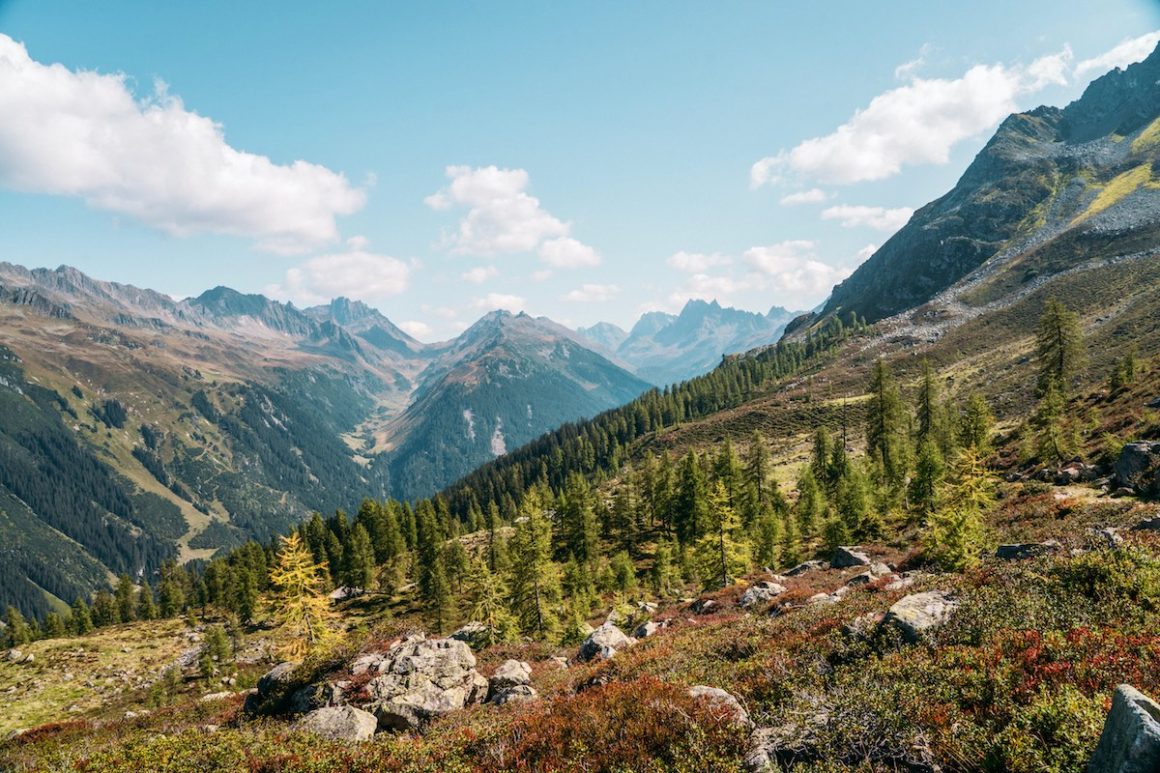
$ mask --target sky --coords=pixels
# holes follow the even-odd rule
[[[342,295],[367,301],[421,340],[447,339],[493,308],[522,310],[577,327],[607,320],[627,328],[646,310],[677,311],[692,297],[757,311],[812,308],[924,204],[949,190],[1006,114],[1044,104],[1064,105],[1101,73],[1143,58],[1160,42],[1160,3],[1141,0],[925,2],[515,2],[169,3],[0,0],[0,260],[30,266],[72,265],[94,276],[187,297],[219,284],[308,306]]]

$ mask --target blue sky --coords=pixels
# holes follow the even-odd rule
[[[1139,0],[982,2],[544,3],[173,3],[0,0],[0,260],[35,266],[74,265],[91,274],[184,296],[221,284],[308,304],[339,293],[363,298],[427,341],[452,335],[493,306],[520,308],[577,326],[605,319],[628,327],[644,309],[676,310],[692,296],[765,312],[772,305],[811,308],[915,209],[949,188],[1008,111],[1073,100],[1094,76],[1144,56],[1160,37],[1160,5]]]

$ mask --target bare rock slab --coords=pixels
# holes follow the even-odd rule
[[[1160,770],[1160,705],[1129,685],[1120,685],[1114,693],[1112,705],[1095,752],[1089,762],[1087,773],[1154,773]]]

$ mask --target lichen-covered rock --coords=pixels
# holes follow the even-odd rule
[[[578,660],[587,661],[597,657],[607,659],[615,656],[617,651],[626,648],[632,644],[632,640],[618,628],[610,623],[606,622],[590,634],[579,647]]]
[[[866,566],[871,564],[871,559],[863,552],[854,547],[840,546],[836,548],[830,563],[831,568],[846,568],[858,566]]]
[[[709,614],[720,610],[720,604],[716,600],[710,599],[697,599],[690,607],[691,611],[698,615]]]
[[[1087,768],[1088,773],[1154,773],[1160,770],[1160,705],[1127,684],[1117,687],[1099,742]]]
[[[780,595],[786,592],[786,587],[778,583],[770,581],[764,581],[755,584],[746,590],[742,596],[739,603],[742,608],[749,608],[758,604],[770,602]]]
[[[891,570],[886,564],[879,562],[872,562],[867,570],[851,577],[845,584],[851,586],[862,585],[867,584],[874,580],[891,574]]]
[[[477,648],[483,646],[486,642],[488,631],[487,627],[483,623],[477,622],[469,622],[451,634],[449,638],[466,643],[470,646]]]
[[[504,705],[508,703],[519,702],[526,702],[535,700],[539,697],[537,691],[529,685],[517,685],[501,690],[489,698],[487,702],[494,705]]]
[[[467,645],[459,640],[412,637],[390,649],[381,674],[367,684],[366,689],[371,698],[370,709],[377,717],[380,729],[418,731],[433,719],[482,700],[486,695],[489,682],[475,670],[475,659]]]
[[[749,717],[748,713],[735,696],[722,689],[703,685],[698,685],[688,689],[688,693],[691,697],[708,702],[714,709],[723,713],[735,724],[747,727],[752,727],[752,722]]]
[[[374,715],[366,711],[350,706],[320,708],[307,714],[295,723],[294,727],[298,730],[315,734],[329,739],[359,742],[373,738],[379,722]]]
[[[490,690],[494,693],[507,688],[531,684],[531,667],[527,662],[510,659],[499,666],[489,681]]]
[[[665,627],[663,624],[652,621],[646,621],[637,626],[633,633],[634,638],[639,639],[647,638],[654,635]]]
[[[1023,560],[1051,554],[1061,550],[1062,546],[1057,540],[1050,540],[1040,543],[1025,543],[1001,545],[997,548],[995,554],[998,559],[1005,560]]]
[[[292,662],[281,662],[261,677],[260,677],[257,684],[258,696],[264,698],[270,696],[277,690],[286,688],[291,682],[293,673],[299,664]]]
[[[960,604],[948,592],[935,590],[906,596],[894,604],[887,613],[882,622],[882,626],[889,626],[898,630],[905,641],[913,643],[918,641],[945,621]]]

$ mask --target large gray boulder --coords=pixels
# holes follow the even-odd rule
[[[580,661],[588,661],[598,657],[606,659],[613,657],[618,651],[632,645],[632,640],[611,622],[606,622],[588,636],[580,646],[578,657]]]
[[[294,727],[299,730],[332,739],[358,742],[373,738],[379,722],[374,715],[366,711],[350,706],[320,708],[307,714],[295,723]]]
[[[280,690],[284,689],[291,684],[293,673],[299,664],[292,662],[281,662],[257,680],[258,697],[265,698]]]
[[[840,546],[836,548],[830,564],[832,568],[846,568],[858,566],[867,566],[871,564],[871,559],[863,552],[854,547]]]
[[[1136,442],[1125,444],[1114,465],[1114,474],[1117,484],[1122,487],[1130,488],[1139,493],[1155,496],[1160,495],[1160,442]]]
[[[906,596],[894,604],[888,611],[881,624],[885,627],[893,627],[901,633],[904,640],[910,643],[918,642],[926,635],[945,621],[960,604],[948,592],[935,590]]]
[[[755,584],[746,590],[741,597],[739,604],[743,608],[747,609],[756,605],[772,601],[787,590],[785,586],[771,581],[764,581]]]
[[[387,653],[388,659],[381,668],[381,675],[371,680],[365,687],[372,700],[368,707],[377,717],[380,729],[419,731],[433,719],[483,700],[487,693],[488,681],[475,670],[476,660],[465,642],[449,639],[427,639],[420,637],[412,637],[398,644]]]
[[[527,662],[510,659],[499,666],[489,681],[490,688],[493,693],[508,688],[531,684],[531,667]]]
[[[707,702],[715,710],[724,714],[734,723],[751,729],[753,724],[746,710],[740,703],[735,696],[722,689],[703,685],[698,685],[689,688],[688,693],[691,697]]]
[[[1106,720],[1099,742],[1087,768],[1088,773],[1155,773],[1160,770],[1160,705],[1127,684],[1118,686],[1113,697],[1112,707]]]

